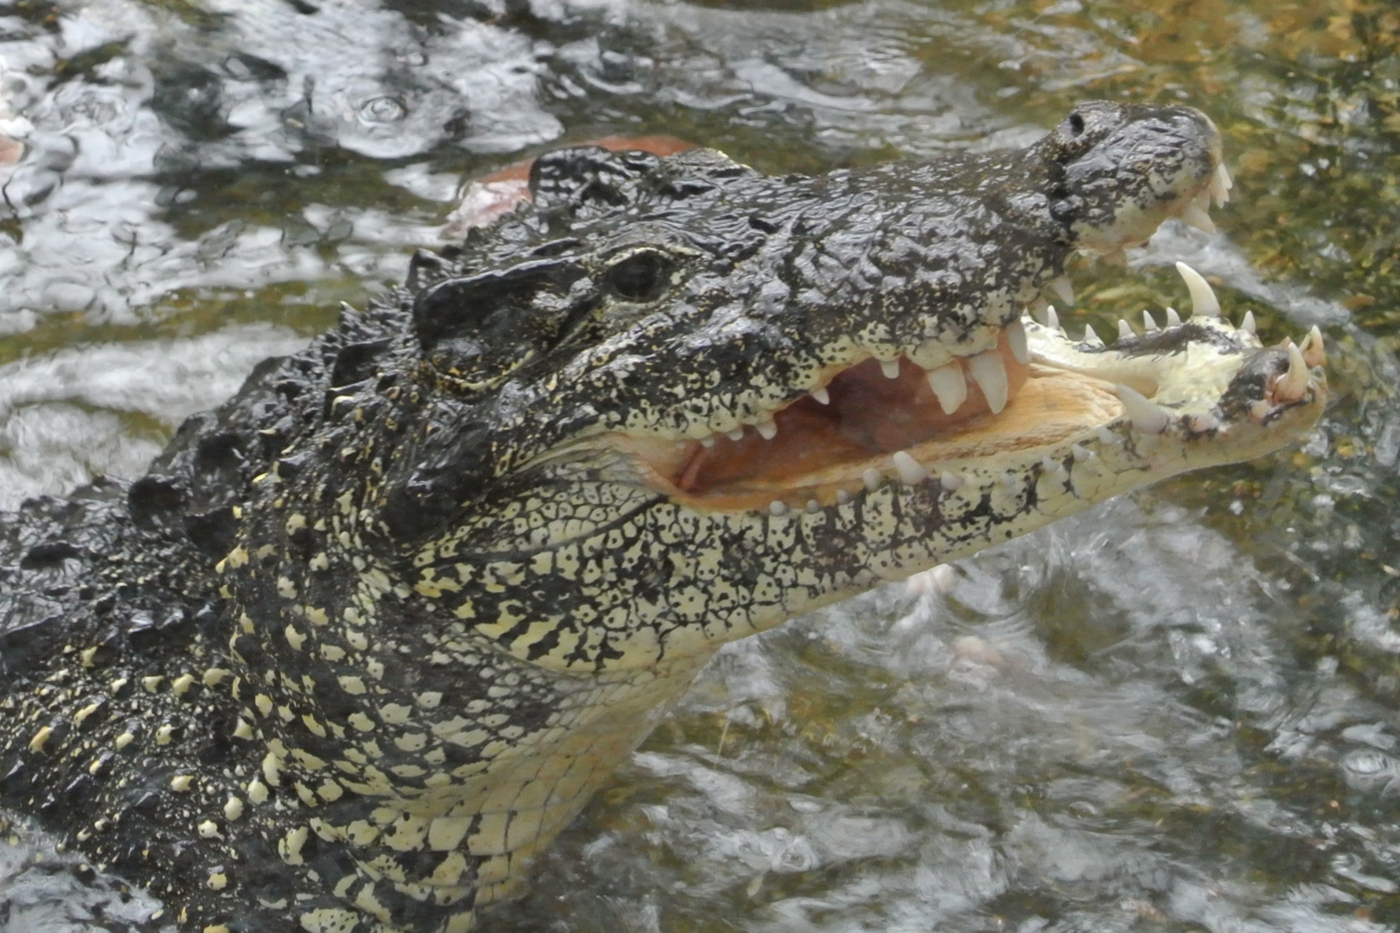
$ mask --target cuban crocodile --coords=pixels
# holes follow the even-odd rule
[[[530,175],[531,202],[454,248],[415,255],[405,288],[341,319],[301,354],[265,361],[223,408],[189,418],[145,476],[129,484],[103,479],[63,499],[33,499],[0,523],[1,801],[47,826],[98,867],[147,887],[168,906],[153,920],[204,933],[462,931],[523,881],[527,860],[559,832],[644,737],[718,647],[812,609],[1022,534],[1108,497],[1182,471],[1262,455],[1300,437],[1326,401],[1321,335],[1263,348],[1250,320],[1232,327],[1203,278],[1184,269],[1196,313],[1125,330],[1114,343],[1068,337],[1042,295],[1065,292],[1064,263],[1078,250],[1109,254],[1142,242],[1169,216],[1201,224],[1230,190],[1217,129],[1195,109],[1089,102],[1026,150],[904,162],[813,177],[763,175],[710,150],[667,156],[576,147],[540,157]]]

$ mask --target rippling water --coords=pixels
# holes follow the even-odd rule
[[[461,181],[558,143],[614,134],[675,133],[771,171],[813,171],[953,148],[1021,145],[1086,96],[1189,102],[1209,111],[1224,131],[1237,194],[1214,237],[1171,224],[1127,271],[1079,265],[1073,327],[1185,299],[1169,263],[1183,257],[1218,280],[1227,315],[1254,308],[1266,340],[1324,325],[1336,398],[1318,434],[1297,451],[1173,481],[958,564],[950,586],[891,587],[725,650],[669,719],[544,859],[533,894],[489,917],[489,929],[516,931],[1280,931],[1358,933],[1400,926],[1400,369],[1392,355],[1400,335],[1400,15],[1387,2],[895,2],[658,3],[472,0],[19,1],[0,6],[0,508],[39,492],[65,492],[100,472],[134,477],[183,416],[227,397],[257,358],[291,351],[332,320],[338,300],[359,304],[398,281],[415,245],[436,245]],[[51,869],[57,856],[42,843],[0,848],[0,929],[14,933],[119,930],[151,909],[107,880]]]

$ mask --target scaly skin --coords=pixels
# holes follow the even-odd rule
[[[1272,349],[1212,315],[1200,282],[1196,319],[1105,347],[1020,318],[1078,249],[1113,251],[1146,238],[1161,220],[1224,198],[1217,132],[1197,111],[1087,103],[1028,151],[772,179],[705,151],[666,158],[575,149],[541,159],[532,176],[534,203],[441,257],[420,254],[405,292],[343,320],[301,355],[264,363],[228,405],[188,421],[146,477],[129,486],[103,481],[65,501],[35,500],[0,525],[0,654],[6,669],[0,744],[0,792],[7,807],[35,815],[98,863],[161,895],[181,929],[217,931],[460,931],[521,881],[528,856],[550,840],[647,733],[718,646],[813,608],[1031,530],[1099,500],[1183,470],[1256,456],[1296,439],[1317,418],[1324,400],[1320,337]]]

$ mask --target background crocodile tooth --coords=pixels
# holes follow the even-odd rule
[[[806,504],[805,511],[810,514],[814,514],[820,511],[821,507],[819,502],[815,499],[809,499]]]
[[[1014,490],[1019,484],[1019,480],[1016,474],[1012,473],[1010,470],[1001,474],[1000,481],[1004,487],[1010,490]]]
[[[886,378],[893,379],[898,379],[900,372],[900,367],[898,359],[892,360],[884,360],[880,361],[880,367],[883,374]]]
[[[710,448],[714,446],[716,442],[713,435],[708,435],[699,439],[703,447]]]
[[[1027,337],[1024,327],[1018,318],[1005,327],[1005,333],[1008,346],[1015,360],[1022,365],[1028,364],[1030,358]]]
[[[940,484],[945,491],[952,492],[962,487],[966,480],[960,475],[946,470],[941,472],[939,479]]]
[[[1194,199],[1187,206],[1180,216],[1184,222],[1193,227],[1209,234],[1216,233],[1216,228],[1207,211],[1202,208]]]
[[[777,436],[778,428],[774,420],[770,419],[756,424],[755,428],[761,437],[766,440],[771,440]]]
[[[901,481],[907,484],[914,484],[919,483],[926,479],[928,474],[924,467],[917,462],[907,451],[898,451],[892,455],[892,461]]]
[[[1233,186],[1233,181],[1224,162],[1218,164],[1213,175],[1209,188],[1217,206],[1222,206],[1229,201],[1229,193]]]
[[[742,440],[744,435],[744,429],[742,425],[732,430],[726,432],[726,437],[735,442]]]
[[[1208,282],[1195,270],[1184,262],[1178,261],[1175,265],[1188,288],[1193,306],[1193,314],[1208,317],[1217,317],[1220,313],[1219,301]]]
[[[1119,338],[1128,338],[1136,336],[1131,327],[1125,319],[1120,318],[1118,322],[1118,332]]]
[[[1314,325],[1304,339],[1300,347],[1305,362],[1311,367],[1322,366],[1326,364],[1326,354],[1322,335],[1319,327]]]
[[[1277,401],[1286,403],[1298,401],[1306,395],[1310,379],[1307,364],[1298,346],[1290,342],[1287,347],[1289,362],[1289,370],[1276,381],[1274,388],[1274,396]]]
[[[864,470],[862,474],[862,480],[867,489],[871,491],[878,490],[884,481],[884,477],[879,471],[872,467]]]
[[[1050,281],[1048,286],[1059,299],[1068,307],[1074,306],[1074,292],[1072,284],[1067,276],[1061,275]]]
[[[1041,465],[1043,471],[1048,474],[1058,474],[1064,472],[1064,467],[1061,462],[1047,455],[1046,457],[1042,458]]]
[[[1257,330],[1256,322],[1252,310],[1246,312],[1241,322],[1239,329],[1250,334],[1255,334]]]
[[[1009,387],[1004,364],[999,353],[994,350],[977,354],[968,358],[967,363],[970,376],[981,390],[992,413],[997,415],[1004,409],[1008,399]]]
[[[1165,308],[1165,316],[1168,327],[1175,327],[1181,325],[1181,320],[1177,311],[1171,307]]]
[[[1129,386],[1118,384],[1114,389],[1135,429],[1145,434],[1160,434],[1166,430],[1171,420],[1169,413]]]
[[[788,506],[780,500],[773,500],[769,506],[770,513],[775,516],[782,516],[787,514],[788,510]]]
[[[845,505],[850,503],[853,499],[852,494],[843,489],[838,489],[836,492],[836,500],[839,505]]]
[[[830,396],[828,391],[824,386],[811,391],[810,395],[822,405],[826,405],[830,403]]]
[[[926,373],[926,379],[930,388],[934,393],[944,413],[951,414],[959,408],[965,400],[967,394],[966,383],[960,363],[956,360]]]
[[[1143,315],[1143,320],[1144,332],[1151,332],[1160,330],[1157,323],[1149,311],[1144,308]]]
[[[1101,347],[1105,344],[1090,324],[1086,324],[1083,342],[1088,345],[1094,347]]]
[[[1084,462],[1092,456],[1092,452],[1078,443],[1073,443],[1070,448],[1071,455],[1076,462]]]
[[[1206,188],[1201,190],[1195,197],[1195,203],[1200,206],[1202,210],[1209,211],[1212,201],[1212,191],[1210,185]]]

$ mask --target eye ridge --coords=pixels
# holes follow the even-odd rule
[[[670,283],[670,274],[674,266],[673,257],[656,250],[647,249],[635,252],[613,264],[605,273],[605,282],[609,291],[623,300],[638,302],[653,301],[662,295]]]

